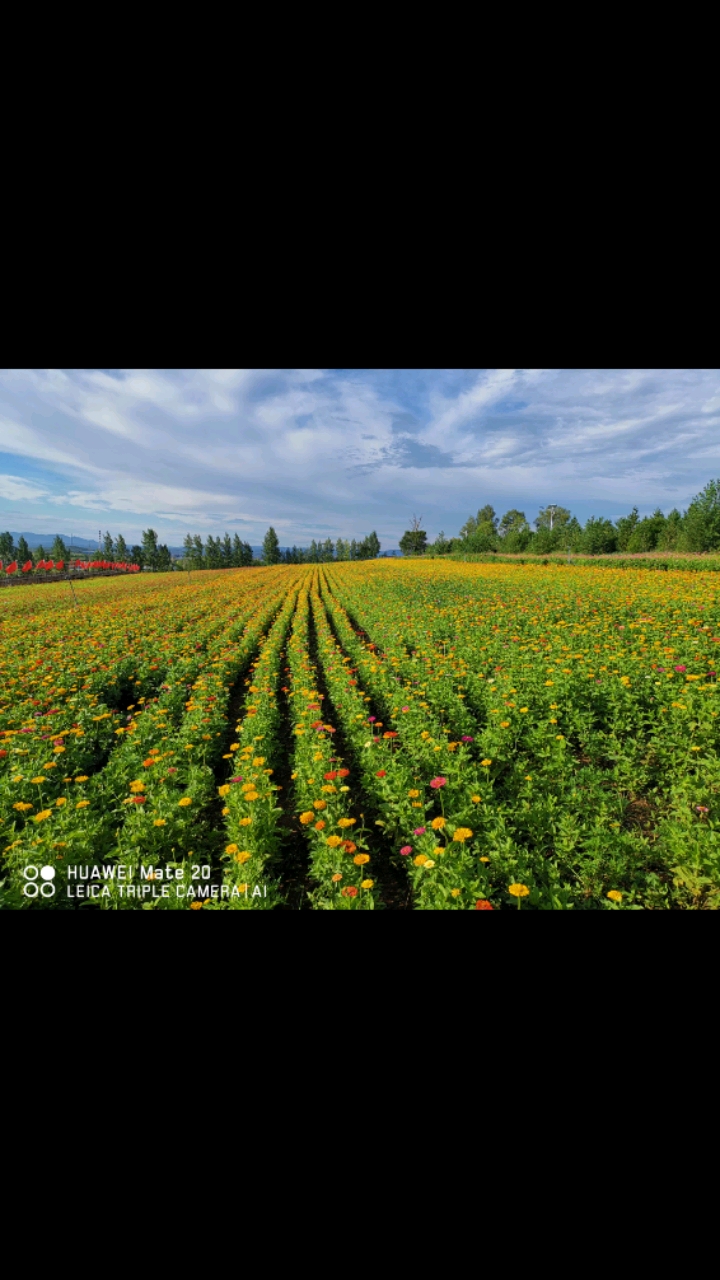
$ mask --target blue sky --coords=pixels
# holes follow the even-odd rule
[[[135,543],[149,525],[170,545],[180,545],[186,533],[235,534],[256,545],[272,523],[283,545],[340,536],[361,538],[375,528],[384,550],[396,547],[414,512],[432,540],[441,528],[448,537],[489,501],[499,515],[515,506],[532,522],[541,507],[554,502],[569,508],[583,524],[590,515],[617,517],[637,505],[642,514],[685,507],[710,478],[720,477],[720,370],[335,370],[0,370],[0,529],[94,537],[100,527]]]

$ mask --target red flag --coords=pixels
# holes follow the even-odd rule
[[[25,573],[29,572],[33,569],[33,564],[31,560],[28,560],[22,567],[22,571]]]
[[[16,573],[18,566],[17,561],[13,561],[7,565],[6,573]]]
[[[64,566],[64,562],[62,561],[59,561],[55,562],[55,569],[61,571],[63,570]]]

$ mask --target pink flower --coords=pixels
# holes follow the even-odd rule
[[[663,673],[665,672],[665,668],[663,667],[657,667],[656,669],[658,673]]]
[[[405,856],[409,855],[412,851],[412,846],[405,845],[400,850],[401,855]]]
[[[467,735],[463,735],[461,739],[461,741],[466,742],[471,742],[474,740],[472,736]]]
[[[242,776],[238,775],[230,779],[231,784],[232,783],[238,783],[243,781],[243,780]]]
[[[410,709],[409,706],[403,706],[402,708],[402,712],[409,712]]]
[[[683,673],[687,670],[686,666],[682,665],[678,665],[674,667],[675,672]]]
[[[413,834],[417,836],[421,835],[425,833],[426,829],[425,827],[420,827],[416,829],[414,829]]]
[[[432,789],[437,789],[447,784],[447,780],[445,777],[435,777],[429,784]]]
[[[367,719],[369,723],[373,723],[375,721],[376,717],[375,716],[371,716]]]

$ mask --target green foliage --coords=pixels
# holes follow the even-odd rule
[[[263,550],[262,557],[264,565],[272,565],[280,562],[281,557],[277,535],[272,525],[266,533],[263,543]]]
[[[60,535],[56,535],[50,551],[50,557],[55,562],[62,561],[67,563],[70,558],[70,552]]]
[[[611,553],[617,549],[617,530],[610,520],[601,517],[597,518],[591,516],[586,523],[584,530],[580,549],[587,554],[594,555]]]
[[[147,567],[153,570],[157,570],[159,557],[158,536],[156,532],[152,528],[142,532],[142,541],[143,567]]]
[[[123,535],[119,534],[115,541],[114,548],[114,559],[120,563],[124,563],[128,561],[129,551]]]
[[[28,544],[25,538],[21,534],[17,546],[17,555],[18,563],[22,565],[33,558]]]
[[[399,542],[399,546],[405,555],[417,554],[421,554],[425,551],[427,542],[427,533],[423,530],[418,529],[405,531]]]
[[[15,557],[15,550],[14,541],[10,532],[0,533],[0,560],[4,564],[12,561]]]
[[[711,480],[700,494],[693,499],[684,517],[682,530],[678,545],[678,550],[697,552],[706,552],[720,549],[720,480]]]

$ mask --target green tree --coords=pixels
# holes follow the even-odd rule
[[[358,544],[355,538],[353,538],[350,543],[350,552],[349,556],[350,560],[355,560],[359,558],[358,548]]]
[[[110,533],[106,531],[103,544],[103,549],[102,554],[104,559],[110,562],[114,562],[115,556],[113,539]]]
[[[273,565],[279,563],[280,559],[280,554],[278,538],[272,525],[268,530],[264,538],[263,543],[262,557],[264,565]]]
[[[228,532],[224,536],[222,546],[222,552],[223,566],[227,568],[232,567],[233,557],[233,550],[232,541]]]
[[[205,553],[204,558],[206,567],[210,569],[217,569],[223,566],[222,544],[219,537],[216,538],[212,535],[208,535],[206,539]]]
[[[678,545],[681,550],[696,552],[705,552],[720,549],[720,480],[710,480],[701,493],[693,499],[683,518],[682,530]]]
[[[70,558],[69,550],[60,535],[56,535],[50,551],[50,557],[55,563],[60,561],[67,563]]]
[[[145,560],[143,548],[136,544],[132,547],[130,563],[138,565],[141,570],[145,568]]]
[[[41,561],[46,560],[46,553],[44,548],[41,543],[33,552],[33,560],[36,565]]]
[[[28,544],[24,536],[20,535],[17,546],[17,559],[20,565],[27,563],[28,560],[32,560],[32,555]]]
[[[616,551],[618,535],[616,528],[609,519],[590,517],[585,525],[580,550],[587,555],[606,554]]]
[[[16,558],[16,552],[13,538],[10,532],[5,532],[0,535],[0,560],[4,564],[11,562]]]
[[[405,555],[416,555],[423,554],[426,549],[427,543],[427,535],[425,531],[420,529],[412,529],[405,531],[399,541],[399,546]]]
[[[502,516],[499,522],[498,530],[503,536],[512,531],[520,532],[530,527],[524,512],[515,509],[511,509]]]
[[[489,523],[492,527],[494,532],[497,531],[498,519],[493,507],[488,504],[480,509],[477,514],[477,525]]]
[[[157,569],[159,551],[158,544],[158,535],[152,528],[142,532],[142,548],[144,563],[144,567],[148,567],[153,570]]]
[[[627,553],[645,552],[653,550],[657,547],[665,522],[665,517],[658,507],[651,517],[644,517],[634,528],[627,545]]]
[[[474,553],[483,553],[495,551],[498,545],[498,536],[492,521],[488,520],[475,522],[475,527],[464,540],[464,544],[467,550]]]
[[[679,540],[682,532],[682,516],[679,510],[675,507],[668,515],[660,531],[657,543],[657,549],[665,551],[677,549]]]
[[[563,527],[570,520],[571,516],[570,511],[560,506],[551,504],[546,507],[541,509],[535,521],[536,529],[546,528],[552,531]]]
[[[639,521],[639,515],[638,508],[634,507],[630,515],[616,519],[617,537],[617,549],[623,553],[628,549],[628,545],[635,529]]]
[[[192,540],[193,551],[192,560],[192,564],[193,568],[201,569],[208,566],[205,565],[203,542],[201,535],[193,535]]]
[[[338,561],[347,561],[350,557],[350,546],[348,540],[341,538],[337,538],[336,543],[336,549],[335,553]]]
[[[359,558],[364,559],[376,558],[380,554],[381,544],[374,529],[361,543],[359,549]]]
[[[166,544],[161,544],[158,549],[157,564],[157,570],[160,572],[167,572],[173,570],[172,554]]]
[[[122,534],[119,534],[115,540],[114,551],[114,558],[116,562],[121,563],[127,562],[129,553],[127,545]]]

